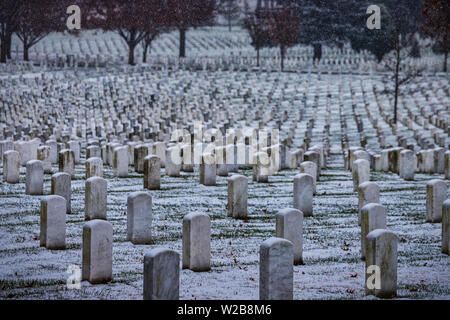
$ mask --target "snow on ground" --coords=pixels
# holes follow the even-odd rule
[[[262,241],[275,235],[275,215],[278,209],[293,206],[293,170],[283,171],[271,178],[269,184],[251,183],[251,171],[244,171],[249,179],[249,220],[235,220],[228,218],[225,207],[227,199],[226,177],[218,177],[217,187],[206,187],[198,184],[198,173],[184,173],[181,178],[162,177],[162,191],[150,191],[153,198],[153,223],[154,245],[135,245],[126,241],[126,198],[130,192],[143,190],[141,176],[130,171],[130,179],[113,179],[111,170],[107,168],[105,176],[108,180],[108,218],[114,229],[113,266],[113,282],[103,285],[92,285],[82,281],[82,290],[68,290],[65,285],[69,275],[66,271],[69,265],[81,265],[81,246],[84,194],[83,165],[77,167],[77,179],[73,181],[72,212],[67,218],[67,251],[52,251],[39,247],[39,202],[42,197],[24,195],[24,176],[19,184],[11,186],[0,184],[0,247],[0,299],[142,299],[143,257],[151,248],[164,246],[181,252],[181,228],[183,216],[189,212],[200,211],[208,213],[212,221],[212,269],[208,272],[197,273],[187,270],[181,270],[180,299],[258,299],[259,269],[259,246]],[[357,196],[352,190],[351,174],[343,169],[342,155],[333,155],[317,187],[317,195],[314,199],[314,217],[304,219],[304,265],[294,267],[294,299],[373,299],[364,295],[364,262],[360,260],[360,229],[357,225]],[[381,186],[381,203],[388,208],[387,227],[400,237],[398,270],[399,298],[450,298],[450,258],[440,252],[441,224],[425,223],[425,182],[442,176],[417,175],[416,181],[405,183],[394,174],[377,174],[371,176]],[[48,195],[50,187],[49,176],[46,176],[45,188]]]
[[[76,166],[76,179],[72,183],[72,214],[67,216],[67,250],[59,251],[47,250],[39,246],[39,220],[40,196],[25,196],[25,169],[22,168],[20,183],[15,185],[0,184],[0,299],[142,299],[143,269],[143,255],[154,247],[167,247],[181,252],[181,229],[183,215],[197,210],[209,214],[212,220],[211,271],[198,273],[187,270],[181,270],[180,299],[259,299],[259,244],[275,234],[275,215],[278,210],[293,206],[293,176],[299,172],[287,169],[271,177],[268,185],[251,182],[251,171],[242,171],[249,179],[248,200],[249,220],[232,220],[226,214],[227,190],[226,178],[217,176],[217,187],[206,187],[198,183],[198,173],[183,173],[181,178],[171,178],[162,174],[161,191],[149,191],[153,198],[153,245],[134,245],[126,241],[126,200],[129,193],[143,190],[143,178],[130,169],[130,177],[125,179],[114,178],[110,167],[105,167],[105,177],[108,181],[108,219],[113,225],[114,234],[113,255],[113,282],[102,285],[92,285],[82,281],[82,290],[68,290],[65,285],[69,274],[65,272],[70,265],[81,265],[82,226],[84,222],[84,163]],[[353,191],[351,172],[345,171],[340,145],[340,132],[339,111],[337,107],[338,91],[342,88],[350,145],[358,145],[359,139],[352,113],[350,89],[356,92],[357,111],[364,115],[361,88],[366,92],[366,99],[373,101],[372,86],[383,86],[377,77],[292,74],[274,87],[274,92],[296,90],[299,96],[305,91],[306,82],[310,86],[306,100],[307,107],[304,120],[298,126],[297,143],[302,139],[306,123],[313,113],[317,114],[316,125],[313,131],[313,143],[321,142],[327,98],[331,97],[331,116],[330,140],[333,152],[317,186],[317,194],[314,198],[314,216],[304,219],[304,265],[294,267],[294,299],[375,299],[364,295],[364,263],[360,258],[360,229],[357,224],[357,194]],[[450,257],[441,253],[441,223],[425,223],[426,181],[444,176],[416,174],[415,181],[405,182],[396,175],[388,173],[372,173],[371,179],[379,184],[381,189],[381,203],[388,209],[387,227],[399,236],[398,278],[398,299],[450,299]],[[234,73],[218,72],[215,76],[222,80],[218,83],[225,88],[228,82],[242,81],[239,85],[252,86]],[[365,129],[369,144],[373,150],[379,150],[375,131],[367,124]],[[449,83],[446,79],[433,78],[428,81],[437,93]],[[425,101],[422,90],[416,90],[405,98],[420,102]],[[279,75],[262,75],[259,83],[262,89]],[[181,71],[166,75],[168,83],[190,72]],[[192,87],[211,86],[206,79],[199,77]],[[50,175],[45,175],[45,195],[50,193]],[[401,113],[412,105],[406,99],[400,106]],[[443,94],[436,99],[448,104],[448,97]],[[289,102],[282,106],[288,110],[298,105]],[[291,119],[283,124],[282,131],[290,127]],[[384,106],[389,105],[389,99],[382,95]],[[399,132],[406,131],[404,125],[399,125]],[[311,108],[317,96],[317,108]],[[377,106],[370,104],[375,113]],[[396,138],[386,135],[387,140]],[[415,85],[421,86],[420,79]]]

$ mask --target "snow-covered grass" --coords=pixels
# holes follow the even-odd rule
[[[275,215],[278,210],[293,205],[293,182],[294,170],[283,171],[271,177],[268,184],[251,183],[251,171],[243,172],[249,179],[249,220],[235,220],[228,218],[225,207],[227,199],[226,177],[218,177],[216,187],[206,187],[198,184],[198,173],[185,173],[179,178],[162,177],[162,191],[149,191],[153,198],[153,226],[154,244],[136,246],[126,241],[126,198],[129,193],[142,190],[142,176],[131,172],[128,179],[113,178],[109,167],[105,173],[108,183],[108,219],[114,227],[113,268],[114,280],[108,284],[94,286],[82,281],[82,290],[68,290],[65,285],[69,274],[65,273],[69,265],[81,265],[81,238],[84,219],[84,167],[79,165],[72,186],[72,214],[67,216],[67,251],[52,251],[39,247],[39,204],[41,197],[24,195],[24,176],[18,185],[0,185],[0,230],[1,234],[0,265],[0,298],[8,299],[142,299],[143,255],[152,248],[164,246],[181,252],[181,228],[183,215],[198,210],[210,215],[212,222],[212,270],[199,274],[188,270],[181,270],[180,299],[258,299],[259,267],[259,246],[262,241],[275,235]],[[357,224],[357,195],[353,192],[350,172],[343,170],[342,156],[334,154],[330,160],[328,169],[323,171],[314,200],[314,216],[304,220],[304,265],[294,267],[294,294],[296,299],[372,299],[364,296],[364,262],[360,260],[360,229]],[[406,183],[393,174],[374,173],[371,178],[381,186],[381,203],[388,209],[387,227],[400,237],[398,269],[399,298],[450,298],[450,258],[440,252],[441,224],[425,223],[425,181],[443,176],[416,175],[416,181]],[[46,175],[45,188],[48,195],[50,187],[49,175]]]
[[[130,169],[130,177],[123,179],[114,178],[110,167],[105,167],[105,176],[108,181],[108,219],[113,225],[114,234],[113,255],[113,282],[95,286],[83,281],[81,290],[68,290],[66,286],[68,265],[81,265],[81,238],[84,219],[84,163],[76,166],[76,178],[72,183],[72,214],[67,216],[67,250],[52,251],[39,247],[39,220],[40,196],[25,196],[25,168],[21,169],[20,183],[16,185],[0,184],[0,299],[142,299],[143,255],[154,247],[167,247],[181,252],[181,229],[183,215],[199,210],[210,215],[212,222],[212,268],[210,272],[197,273],[187,270],[181,270],[180,299],[258,299],[259,271],[259,244],[275,234],[275,215],[278,210],[293,206],[293,177],[299,171],[285,170],[271,177],[268,184],[251,182],[251,171],[241,171],[249,178],[249,219],[235,220],[226,216],[227,182],[225,177],[217,177],[217,187],[206,187],[199,184],[198,172],[184,173],[178,178],[169,178],[162,173],[162,191],[149,191],[153,198],[153,244],[136,246],[126,241],[126,200],[129,193],[143,190],[143,177]],[[186,96],[192,98],[221,89],[216,98],[228,104],[234,115],[244,108],[262,108],[264,99],[283,99],[279,111],[267,126],[273,126],[278,116],[287,110],[289,115],[281,129],[283,138],[294,120],[294,116],[301,106],[305,107],[304,117],[298,124],[293,144],[301,145],[308,120],[315,117],[312,144],[322,142],[327,103],[330,103],[330,142],[332,153],[319,181],[314,199],[314,216],[304,220],[304,265],[294,267],[294,299],[374,299],[364,295],[364,263],[360,258],[360,229],[357,224],[357,195],[353,190],[350,172],[345,170],[340,142],[341,130],[338,104],[342,98],[350,146],[360,145],[352,108],[353,103],[357,105],[355,112],[362,115],[369,149],[379,152],[380,148],[375,131],[367,117],[363,101],[368,101],[371,112],[378,115],[373,88],[383,89],[381,76],[297,74],[221,72],[214,73],[181,71],[151,72],[144,77],[139,74],[97,74],[93,71],[64,74],[42,73],[46,76],[61,76],[55,81],[62,86],[65,99],[85,97],[85,91],[95,94],[103,90],[102,77],[122,85],[132,77],[149,92],[159,82],[167,95],[190,83]],[[387,227],[399,236],[398,279],[398,297],[408,299],[450,299],[450,257],[441,253],[441,223],[425,223],[426,181],[444,176],[416,174],[415,181],[405,182],[395,174],[372,172],[371,179],[379,184],[381,189],[381,203],[388,209]],[[417,104],[431,109],[436,105],[449,105],[448,78],[428,77],[413,82],[400,101],[400,114],[406,114],[407,108],[418,114]],[[34,82],[31,75],[29,81],[17,78],[3,79],[5,86],[0,92],[6,98],[11,89],[29,93]],[[126,84],[120,91],[121,97],[135,95],[139,86]],[[385,110],[390,110],[393,101],[384,93],[380,93],[379,102]],[[388,143],[397,144],[389,126],[380,119]],[[398,131],[413,141],[411,130],[399,122]],[[45,195],[50,193],[50,175],[45,175]],[[427,130],[421,128],[424,137],[432,137],[432,124]],[[31,94],[39,96],[42,89],[39,84]],[[81,84],[69,90],[68,84]],[[257,128],[257,120],[250,123]],[[242,97],[246,94],[251,96],[246,100]]]

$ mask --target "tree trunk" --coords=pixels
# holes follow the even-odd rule
[[[259,69],[260,63],[260,51],[259,47],[256,48],[257,54],[257,66]]]
[[[449,51],[447,50],[446,50],[444,55],[444,59],[443,72],[447,72],[447,67],[448,55]]]
[[[148,46],[150,46],[146,43],[144,44],[143,55],[143,63],[146,63],[147,61],[147,56]]]
[[[179,56],[180,58],[184,58],[186,55],[186,30],[184,29],[179,29],[179,35],[180,37],[179,42]]]
[[[2,36],[0,47],[0,63],[6,63],[7,57],[6,43],[6,39],[3,37]]]
[[[29,46],[24,44],[23,47],[23,60],[25,61],[29,61]]]
[[[400,60],[401,60],[400,53],[400,48],[399,46],[396,50],[396,63],[395,76],[395,80],[394,107],[394,124],[397,124],[397,108],[398,103],[399,83],[399,78]]]
[[[284,69],[284,64],[285,52],[286,50],[284,46],[280,46],[281,62],[281,70],[283,73]]]
[[[318,43],[319,44],[315,44],[313,45],[314,51],[314,55],[313,59],[314,61],[318,60],[320,61],[322,57],[322,44]]]
[[[135,45],[136,44],[130,44],[129,42],[128,46],[129,44],[129,53],[128,64],[131,65],[135,65],[134,57]]]
[[[12,32],[8,31],[6,37],[6,54],[8,59],[12,59],[11,53],[12,39]]]

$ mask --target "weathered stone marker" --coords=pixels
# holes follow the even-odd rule
[[[450,180],[450,150],[448,151],[446,151],[444,155],[444,164],[445,166],[444,171],[445,179]]]
[[[160,190],[161,170],[161,162],[159,157],[154,155],[149,155],[144,160],[144,188],[151,190]]]
[[[294,177],[294,208],[299,210],[303,213],[305,217],[313,215],[313,177],[307,174],[299,174]]]
[[[400,178],[401,178],[408,181],[410,180],[414,180],[414,174],[415,170],[414,161],[414,155],[413,151],[409,150],[404,150],[400,152],[399,174]]]
[[[51,194],[54,195],[62,196],[66,201],[66,213],[70,214],[71,212],[71,178],[69,174],[62,172],[60,172],[53,175],[52,174],[51,181]]]
[[[107,212],[107,182],[105,179],[98,177],[93,177],[86,180],[85,187],[85,219],[88,220],[101,219],[106,220]]]
[[[199,168],[199,176],[200,184],[202,184],[206,186],[215,186],[216,184],[216,166],[214,156],[214,155],[209,153],[207,154],[203,154]]]
[[[103,220],[93,220],[85,223],[83,226],[82,257],[82,280],[86,280],[93,284],[106,283],[112,280],[112,255],[113,233],[113,229],[111,223]]]
[[[143,296],[144,300],[179,300],[180,264],[180,256],[176,251],[160,248],[155,248],[145,255],[144,262],[144,273]]]
[[[303,264],[302,251],[303,253],[303,213],[299,210],[291,208],[286,208],[278,212],[276,216],[276,237],[285,239],[290,241],[293,245],[294,261],[294,265],[299,265]]]
[[[361,208],[361,258],[365,260],[366,252],[366,238],[367,234],[376,229],[386,229],[386,212],[385,208],[381,205],[377,203],[370,203]]]
[[[48,249],[54,250],[65,249],[66,245],[66,202],[63,197],[56,195],[48,196],[41,200],[40,219],[40,246],[46,247]]]
[[[278,170],[278,164],[272,164],[270,163],[270,159],[267,154],[266,152],[259,152],[254,154],[253,161],[253,181],[264,183],[270,182],[269,181],[270,166],[273,165],[277,168],[275,169]]]
[[[211,251],[210,246],[211,238],[210,234],[211,224],[209,216],[207,214],[199,213],[191,213],[186,215],[183,219],[182,252],[183,252],[182,261],[183,269],[189,269],[195,271],[206,271],[210,270],[210,261]]]
[[[14,184],[18,183],[19,182],[20,170],[20,161],[19,154],[17,151],[9,150],[10,151],[6,151],[3,155],[3,181],[7,183]]]
[[[26,195],[43,195],[44,173],[42,162],[38,160],[29,160],[26,165]]]
[[[50,147],[50,155],[51,163],[54,164],[58,164],[58,144],[56,140],[54,140],[50,139],[45,142],[46,145]]]
[[[143,173],[144,167],[144,158],[148,156],[149,152],[149,146],[147,145],[139,145],[134,148],[134,168],[137,173]]]
[[[434,223],[441,222],[442,216],[442,207],[443,203],[447,196],[447,186],[445,181],[437,179],[432,179],[427,184],[426,215],[426,221]]]
[[[50,154],[50,147],[48,146],[40,146],[37,150],[37,159],[41,161],[43,166],[44,172],[45,173],[49,174],[52,173],[52,164]]]
[[[305,161],[300,164],[300,173],[303,173],[311,175],[313,178],[313,194],[316,194],[317,173],[317,166],[314,162],[310,161]]]
[[[447,199],[443,204],[442,217],[442,252],[450,255],[450,199]]]
[[[320,153],[317,151],[311,151],[311,150],[304,153],[304,161],[310,161],[315,163],[317,168],[316,180],[319,181],[320,179],[321,166],[320,159]]]
[[[152,154],[157,156],[160,158],[161,164],[161,168],[165,168],[166,154],[166,144],[163,142],[155,142],[152,146]]]
[[[37,153],[38,143],[33,141],[20,141],[15,143],[15,150],[19,152],[20,165],[22,166],[26,166],[27,162],[33,160],[37,160]]]
[[[179,177],[182,165],[182,159],[181,157],[179,148],[175,147],[171,147],[166,149],[166,155],[165,168],[166,174],[170,177]]]
[[[260,247],[260,277],[259,292],[260,300],[293,300],[293,268],[294,252],[292,243],[285,239],[277,238],[273,237],[263,242]]]
[[[371,203],[380,203],[380,189],[377,183],[368,181],[365,182],[359,185],[358,190],[358,225],[361,225],[361,210],[366,204]]]
[[[128,161],[129,163],[128,154],[128,149],[125,145],[120,147],[116,147],[113,151],[113,173],[115,177],[123,178],[124,177],[128,177]]]
[[[355,161],[354,162],[352,167],[353,183],[353,191],[357,191],[358,190],[358,186],[362,183],[370,180],[370,162],[364,159],[359,159]]]
[[[85,163],[86,179],[97,176],[103,178],[103,161],[101,158],[95,157],[93,158],[88,158]]]
[[[93,158],[101,158],[101,150],[99,146],[98,146],[93,145],[86,148],[86,159]]]
[[[393,233],[383,229],[377,229],[370,232],[367,236],[366,241],[367,245],[366,250],[366,282],[365,287],[366,295],[374,295],[380,298],[391,298],[396,296],[397,284],[397,253],[398,237]],[[377,273],[379,270],[379,277],[377,277]]]
[[[227,206],[228,212],[228,216],[235,218],[246,218],[248,213],[247,211],[248,191],[248,184],[247,177],[242,175],[236,175],[236,174],[228,179],[228,202]]]
[[[59,171],[61,172],[65,172],[71,175],[71,178],[74,179],[75,177],[75,155],[73,151],[73,150],[68,149],[64,149],[59,152],[59,161],[58,159],[59,165]]]
[[[69,141],[67,144],[68,149],[72,150],[73,151],[74,159],[74,163],[76,164],[80,162],[80,153],[81,155],[80,148],[80,142],[78,141]]]
[[[134,192],[129,195],[127,199],[127,240],[131,241],[134,244],[150,244],[152,241],[152,199],[151,195],[144,192]]]
[[[0,162],[1,162],[5,153],[10,150],[14,150],[14,145],[13,141],[6,140],[2,140],[1,142],[0,140]]]

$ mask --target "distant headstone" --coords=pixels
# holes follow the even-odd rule
[[[71,212],[71,178],[69,174],[62,172],[60,172],[53,175],[52,174],[51,181],[51,194],[53,195],[57,195],[63,197],[66,201],[66,213],[70,214]]]
[[[19,182],[20,170],[20,163],[19,154],[17,151],[9,150],[3,154],[3,181],[7,183],[14,184]]]
[[[106,221],[107,213],[107,181],[104,179],[96,176],[86,180],[85,187],[85,216],[86,220],[102,219]]]
[[[154,155],[149,155],[144,160],[144,188],[151,190],[160,190],[161,170],[161,163],[160,158]]]
[[[305,217],[313,215],[313,177],[307,174],[299,174],[294,177],[294,188],[293,192],[294,196],[294,208],[299,210],[303,213]]]
[[[59,152],[59,161],[58,159],[59,165],[59,172],[65,172],[72,176],[71,177],[73,180],[75,177],[75,156],[73,150],[65,149],[64,149]]]
[[[228,216],[235,218],[247,218],[247,210],[248,188],[248,182],[246,176],[236,174],[231,176],[228,180],[228,206],[227,204],[228,212]]]
[[[434,223],[441,222],[442,216],[442,207],[443,203],[447,196],[447,185],[445,181],[437,179],[433,179],[428,182],[426,188],[427,197],[426,202],[426,221]]]
[[[42,162],[38,160],[30,160],[26,165],[26,195],[43,195],[44,173]]]

